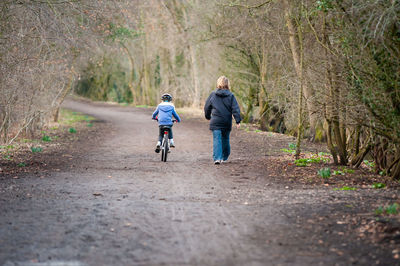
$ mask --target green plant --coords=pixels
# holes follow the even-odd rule
[[[376,209],[375,212],[376,215],[380,215],[384,214],[391,215],[395,215],[399,214],[400,210],[400,205],[398,203],[394,203],[385,207],[381,206]]]
[[[75,128],[71,127],[70,129],[69,127],[69,133],[76,133],[77,132]]]
[[[344,187],[339,188],[335,188],[332,190],[338,191],[336,190],[349,191],[353,191],[358,189],[354,187],[342,186]]]
[[[387,186],[383,183],[373,183],[372,186],[372,188],[377,189],[385,188]]]
[[[48,142],[52,141],[51,137],[47,135],[45,135],[42,137],[42,141]]]
[[[313,157],[311,158],[303,158],[295,160],[294,162],[296,165],[297,166],[302,166],[300,167],[307,166],[311,163],[318,163],[325,162],[325,159],[323,158],[317,157]]]
[[[296,149],[296,144],[294,143],[290,143],[288,144],[289,148],[289,149],[294,150]]]
[[[372,161],[364,160],[363,163],[370,168],[373,169],[375,168],[375,163]]]
[[[395,215],[399,213],[400,209],[399,210],[400,206],[400,205],[396,203],[394,203],[390,205],[385,208],[386,213],[390,215]]]
[[[327,12],[334,7],[333,2],[332,0],[320,0],[316,1],[316,9],[324,12]]]
[[[255,131],[256,133],[263,132],[261,130],[257,129]]]
[[[5,160],[12,161],[12,159],[10,155],[4,155],[3,157]]]
[[[19,167],[24,167],[27,165],[23,162],[20,163],[16,165]]]
[[[134,107],[141,108],[148,108],[148,105],[137,105]]]
[[[347,169],[346,167],[342,167],[338,170],[334,170],[333,175],[345,175],[347,173],[352,173],[356,172],[352,169]]]
[[[377,215],[380,215],[384,213],[384,208],[380,206],[381,207],[379,207],[375,210],[375,214]]]
[[[330,177],[331,175],[331,169],[329,168],[320,168],[322,169],[318,170],[318,174],[323,178],[326,179]]]
[[[78,122],[83,122],[81,121],[89,122],[95,119],[93,117],[76,112],[72,112],[68,110],[64,109],[61,109],[61,120],[60,118],[62,124],[72,125]]]
[[[295,160],[295,165],[300,167],[304,167],[308,166],[307,162],[303,161],[301,161]]]
[[[346,174],[342,171],[338,170],[334,170],[333,175],[344,175]]]
[[[88,127],[92,127],[94,125],[92,123],[88,123],[87,125]]]
[[[32,145],[31,149],[32,153],[36,153],[41,152],[44,150],[40,147],[33,147]]]
[[[350,173],[351,174],[355,172],[355,170],[354,169],[350,169],[344,168],[341,170],[345,173]]]
[[[285,149],[281,149],[280,151],[293,154],[295,153],[295,150],[292,150],[284,148]]]

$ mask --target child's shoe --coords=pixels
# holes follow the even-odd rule
[[[156,147],[155,152],[157,153],[161,152],[160,151],[161,142],[159,140],[156,145]]]
[[[173,139],[170,139],[170,146],[171,148],[175,148],[174,142]]]

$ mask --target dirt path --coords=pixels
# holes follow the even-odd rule
[[[268,159],[291,140],[287,136],[275,137],[258,136],[241,131],[232,131],[232,157],[229,163],[218,166],[213,165],[211,159],[211,135],[205,122],[199,119],[187,119],[173,128],[177,147],[169,156],[169,162],[163,164],[153,151],[157,132],[157,125],[150,118],[151,110],[67,101],[65,106],[108,122],[112,128],[100,141],[89,147],[82,145],[82,151],[72,154],[73,160],[66,160],[65,167],[51,173],[47,178],[40,178],[40,173],[15,180],[10,178],[2,181],[0,188],[0,265],[285,265],[347,265],[352,263],[362,265],[399,263],[390,250],[357,237],[350,226],[342,221],[346,213],[371,211],[370,203],[377,201],[377,192],[368,189],[348,193],[323,187],[317,188],[280,182],[278,176],[271,176],[264,166]],[[388,190],[379,194],[379,198],[399,197],[397,192]],[[357,206],[356,210],[344,206]]]

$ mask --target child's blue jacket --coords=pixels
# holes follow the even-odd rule
[[[173,104],[169,102],[161,102],[157,107],[152,116],[153,120],[154,118],[155,120],[158,115],[158,119],[159,125],[173,125],[172,119],[172,115],[178,121],[176,122],[181,122],[181,120],[178,114],[176,113],[175,108]]]

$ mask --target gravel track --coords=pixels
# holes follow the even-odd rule
[[[66,162],[66,167],[43,178],[33,175],[18,179],[6,179],[0,182],[0,265],[245,265],[348,265],[395,264],[399,261],[392,259],[391,251],[355,238],[351,232],[344,235],[333,234],[337,230],[346,231],[346,227],[333,221],[332,227],[323,223],[312,224],[307,221],[316,217],[343,213],[343,206],[353,200],[351,195],[322,188],[290,187],[267,178],[266,171],[254,164],[267,153],[272,154],[291,139],[283,136],[262,146],[263,141],[245,132],[232,130],[232,155],[229,163],[217,166],[213,165],[211,160],[212,138],[206,123],[198,118],[183,118],[183,122],[174,126],[174,137],[177,148],[173,149],[166,164],[160,161],[160,156],[153,153],[158,131],[156,123],[150,120],[152,110],[139,108],[126,108],[103,104],[92,104],[69,100],[63,105],[70,109],[88,114],[108,123],[111,130],[105,132],[101,142],[93,143],[72,154],[74,159]],[[361,210],[368,209],[368,202],[374,200],[374,194],[369,191],[355,191],[365,200],[358,202]]]

